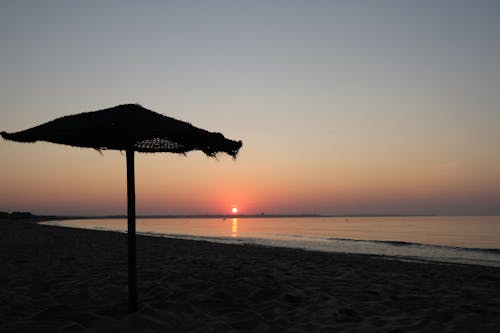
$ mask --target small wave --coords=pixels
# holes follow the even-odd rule
[[[284,234],[276,233],[274,234],[265,234],[263,235],[270,236],[284,237],[291,238],[315,238],[313,237],[303,235],[291,234]]]
[[[145,232],[141,232],[137,233],[144,236],[148,236],[168,238],[182,239],[189,240],[204,241],[220,243],[233,244],[243,244],[243,240],[239,238],[231,237],[204,236],[200,236],[187,234],[175,234],[171,233],[169,234],[165,233]]]
[[[472,248],[452,246],[431,244],[419,243],[400,241],[375,240],[365,240],[342,238],[336,238],[327,238],[328,240],[335,241],[357,242],[364,243],[370,243],[388,245],[406,247],[425,247],[439,249],[449,249],[463,251],[478,252],[485,253],[500,254],[500,249],[492,248]]]

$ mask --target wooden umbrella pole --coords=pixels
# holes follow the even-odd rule
[[[129,299],[128,310],[130,314],[138,310],[137,293],[136,255],[136,229],[135,220],[136,216],[135,207],[135,186],[134,149],[127,149],[126,152],[127,178],[127,203],[128,225],[128,283]]]

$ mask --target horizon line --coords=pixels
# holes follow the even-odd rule
[[[266,214],[262,213],[256,214],[230,214],[145,214],[137,215],[135,219],[174,219],[191,218],[195,219],[208,218],[219,218],[223,219],[234,218],[345,218],[368,217],[422,217],[445,216],[500,216],[500,214],[447,214],[425,213],[356,213],[334,214],[305,213],[291,214],[275,213],[277,214]],[[127,219],[127,214],[121,214],[86,215],[82,214],[68,215],[46,214],[40,215],[25,211],[15,211],[11,212],[2,212],[0,218],[15,219],[41,219],[46,220],[87,219]]]
[[[303,213],[291,214],[278,213],[274,214],[267,214],[263,213],[255,214],[232,214],[227,214],[141,214],[136,216],[136,218],[147,219],[160,218],[169,219],[192,218],[278,218],[291,218],[295,217],[306,218],[313,218],[318,217],[322,218],[339,217],[345,218],[354,217],[391,217],[446,216],[463,216],[461,215],[448,214],[414,213],[410,214],[406,213],[356,213],[334,214]],[[18,211],[9,213],[5,212],[8,216],[5,217],[20,218],[42,218],[47,219],[51,218],[56,219],[127,219],[127,214],[101,214],[94,215],[80,214],[70,215],[46,214],[40,215],[25,211],[23,212]]]

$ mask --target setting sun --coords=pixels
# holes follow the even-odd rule
[[[233,207],[231,211],[232,211],[233,215],[234,214],[238,213],[238,208],[237,207]]]

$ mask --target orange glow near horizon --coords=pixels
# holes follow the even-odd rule
[[[231,211],[232,211],[233,214],[237,214],[238,212],[238,208],[237,207],[233,207]]]

